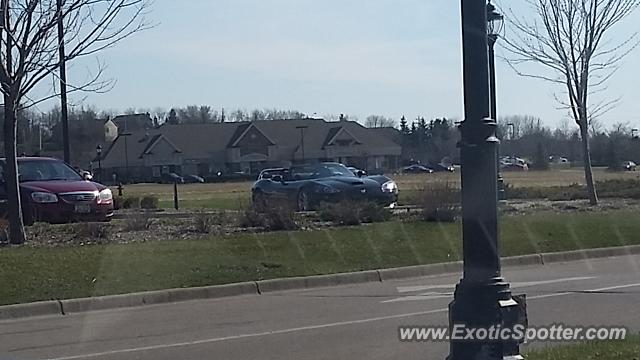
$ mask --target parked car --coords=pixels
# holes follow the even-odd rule
[[[23,215],[25,224],[30,225],[38,221],[53,223],[65,223],[75,221],[107,221],[112,217],[114,209],[112,191],[105,186],[92,181],[85,174],[85,178],[71,167],[62,161],[50,158],[30,157],[20,157],[18,161],[19,183]],[[4,172],[6,162],[3,157],[0,161],[0,200],[6,200],[7,196]]]
[[[296,166],[289,169],[284,169],[281,175],[275,175],[268,179],[260,179],[252,186],[252,201],[255,208],[261,210],[270,207],[274,201],[285,201],[291,204],[299,211],[308,211],[316,209],[322,202],[335,203],[345,200],[368,200],[384,206],[394,205],[398,199],[398,187],[393,180],[385,176],[376,176],[358,177],[344,165],[337,163],[320,163],[311,165]]]
[[[526,164],[516,163],[502,163],[500,167],[502,171],[528,171],[529,169],[528,165],[525,163]]]
[[[432,169],[421,165],[415,164],[410,166],[403,168],[403,173],[407,174],[428,173],[432,173],[435,171]]]
[[[181,176],[175,173],[164,173],[166,174],[162,174],[161,181],[163,183],[171,184],[175,183],[179,183],[180,184],[185,183],[185,179]]]
[[[431,169],[435,172],[455,172],[455,168],[453,165],[449,165],[441,163],[436,164],[430,165],[429,164],[429,169]]]
[[[635,162],[631,161],[624,161],[622,164],[621,168],[624,170],[629,171],[636,171],[637,164]]]
[[[358,177],[362,177],[367,175],[367,172],[363,170],[359,169],[355,167],[349,166],[351,167],[347,167],[352,173]]]
[[[197,175],[187,175],[183,177],[184,182],[187,183],[205,183],[205,179]]]

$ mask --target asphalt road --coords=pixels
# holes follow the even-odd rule
[[[50,359],[55,360],[88,359],[106,360],[115,359],[165,360],[236,359],[444,359],[448,352],[448,343],[401,343],[398,339],[398,327],[404,325],[447,325],[447,305],[460,274],[443,276],[262,295],[124,309],[58,317],[37,318],[0,322],[0,360]],[[561,323],[574,326],[606,325],[628,327],[636,334],[640,329],[640,256],[511,269],[504,274],[512,284],[514,293],[527,293],[530,325],[539,326]],[[524,350],[532,346],[547,346],[539,343],[527,344]]]

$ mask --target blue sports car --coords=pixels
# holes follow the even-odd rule
[[[390,178],[380,175],[359,177],[342,164],[336,163],[320,163],[318,164],[296,166],[286,169],[270,169],[269,176],[261,176],[252,187],[252,201],[255,208],[259,210],[264,210],[276,203],[285,201],[293,206],[297,211],[310,211],[315,209],[322,203],[336,203],[344,200],[369,201],[377,203],[383,206],[392,206],[396,204],[398,199],[398,188],[396,183]]]

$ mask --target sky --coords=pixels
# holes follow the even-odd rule
[[[445,117],[459,119],[463,118],[460,12],[459,1],[445,0],[184,0],[180,1],[156,0],[148,18],[158,26],[127,39],[117,46],[98,55],[98,60],[108,65],[104,76],[116,81],[113,90],[104,94],[73,95],[73,104],[123,111],[129,108],[168,108],[205,103],[216,109],[236,109],[272,108],[296,110],[319,116],[344,113],[364,120],[368,115],[377,114],[399,119],[403,115],[410,119],[422,116],[426,118]],[[567,113],[554,101],[554,94],[562,95],[562,89],[543,81],[520,77],[500,59],[497,66],[499,115],[527,114],[540,117],[547,125],[554,126],[567,121]],[[628,121],[634,126],[640,126],[640,114],[635,85],[640,78],[640,51],[635,51],[626,61],[610,83],[606,95],[612,98],[623,97],[619,106],[599,120],[607,126]],[[95,63],[95,58],[72,63],[69,71],[71,79],[80,79]],[[621,35],[636,29],[636,20],[619,27]],[[525,0],[507,0],[516,8]]]

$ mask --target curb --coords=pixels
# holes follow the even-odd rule
[[[265,293],[292,290],[325,287],[373,282],[381,282],[380,273],[376,270],[359,272],[313,276],[257,281],[258,292],[261,294]]]
[[[61,314],[61,309],[59,301],[45,301],[43,302],[39,302],[4,306],[0,306],[0,320],[5,320],[30,317],[53,315],[57,315]]]
[[[300,290],[354,284],[370,283],[448,274],[462,272],[463,262],[455,262],[346,273],[256,281],[204,287],[173,289],[79,299],[57,300],[5,306],[0,306],[0,320],[9,320],[29,317],[63,315],[95,311],[199,300],[214,299],[247,295],[254,295],[291,290]],[[640,255],[640,245],[623,247],[603,248],[564,252],[535,254],[502,258],[502,267],[542,266],[546,264],[579,261],[601,258]]]
[[[63,315],[74,313],[121,308],[189,301],[194,300],[212,299],[246,295],[258,295],[258,289],[255,282],[247,282],[216,286],[163,290],[128,294],[65,300],[60,301],[60,311],[52,315],[59,313]]]

